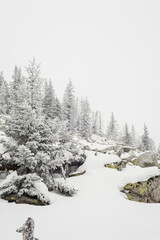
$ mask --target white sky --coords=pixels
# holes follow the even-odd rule
[[[159,143],[160,141],[160,109],[159,111],[160,74],[160,0],[149,0],[61,0],[0,0],[0,28],[1,32],[0,41],[0,70],[3,70],[7,79],[10,79],[15,65],[22,66],[27,65],[29,60],[34,56],[42,65],[42,76],[53,79],[53,84],[57,94],[61,98],[69,78],[72,79],[77,95],[87,96],[93,108],[98,109],[105,113],[108,121],[112,110],[120,123],[134,123],[138,131],[143,131],[143,122],[146,122],[152,137]]]

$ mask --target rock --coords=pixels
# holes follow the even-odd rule
[[[123,146],[122,148],[124,153],[125,152],[131,152],[129,151],[134,150],[134,148],[129,146]]]
[[[89,146],[88,145],[84,145],[86,146],[83,146],[83,150],[91,151],[89,150],[91,150]]]
[[[127,153],[123,153],[121,156],[121,159],[128,161],[128,162],[131,161],[137,157],[137,154],[132,150]]]
[[[154,152],[148,151],[147,151],[143,153],[138,157],[134,160],[131,162],[135,165],[137,165],[141,167],[147,167],[156,166],[158,167],[159,165],[157,160],[157,156]]]
[[[127,162],[125,161],[121,161],[119,162],[115,162],[108,164],[103,165],[106,166],[104,167],[115,169],[119,171],[123,171],[121,170],[126,167]]]
[[[39,200],[36,198],[28,196],[23,195],[20,197],[19,197],[16,195],[11,194],[11,195],[6,196],[3,198],[1,199],[7,200],[9,202],[14,202],[18,204],[27,204],[40,206],[47,205],[50,203],[43,202]]]
[[[151,178],[150,178],[146,181],[139,182],[133,183],[129,183],[124,187],[125,188],[121,191],[126,194],[128,199],[133,201],[149,203],[160,203],[160,176],[156,176]]]
[[[79,176],[82,175],[86,173],[85,169],[84,171],[74,172],[76,173],[71,173],[70,172],[69,177]]]
[[[153,191],[151,194],[151,196],[154,202],[159,203],[160,203],[160,185],[157,185],[159,186],[155,189]]]
[[[114,151],[117,152],[115,154],[119,156],[120,158],[123,153],[128,153],[134,150],[134,148],[129,146],[124,146],[118,145],[114,147]]]

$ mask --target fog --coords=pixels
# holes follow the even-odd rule
[[[114,112],[116,118],[121,125],[127,122],[131,125],[133,123],[139,132],[142,133],[144,121],[147,125],[151,136],[155,140],[157,144],[160,142],[160,110],[159,112],[160,70],[160,2],[154,0],[150,1],[144,0],[127,1],[119,0],[66,0],[2,0],[0,3],[1,14],[0,15],[0,27],[1,31],[0,44],[0,71],[4,71],[4,75],[6,79],[10,80],[14,69],[14,65],[23,66],[27,65],[29,60],[34,56],[41,63],[42,69],[42,77],[51,78],[56,92],[59,98],[62,98],[65,87],[70,77],[75,88],[75,93],[79,96],[87,96],[92,108],[102,111],[107,122],[109,120],[111,112]]]

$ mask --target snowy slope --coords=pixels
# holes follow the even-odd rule
[[[18,205],[1,200],[0,203],[0,214],[1,212],[0,223],[1,228],[0,237],[1,240],[18,240],[22,239],[21,233],[16,233],[16,229],[22,225],[29,216],[34,218],[36,226],[35,227],[35,236],[39,238],[39,240],[83,240],[135,240],[139,240],[143,239],[148,240],[159,240],[160,232],[160,204],[148,204],[133,202],[125,199],[119,189],[127,183],[142,180],[160,173],[157,167],[143,168],[133,166],[129,166],[121,172],[111,169],[105,168],[103,164],[114,160],[114,156],[99,153],[96,157],[93,152],[87,152],[88,158],[83,167],[86,169],[86,174],[80,176],[67,179],[67,183],[80,190],[75,197],[66,197],[51,193],[54,200],[52,205],[40,207],[25,205]]]

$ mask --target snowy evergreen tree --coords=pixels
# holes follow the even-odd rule
[[[144,126],[144,133],[141,138],[142,138],[143,150],[145,151],[150,150],[150,141],[148,129],[145,123]]]
[[[63,119],[65,121],[67,121],[67,126],[68,130],[74,130],[75,128],[76,123],[75,122],[75,106],[76,108],[75,99],[73,87],[71,80],[70,80],[67,86],[64,94],[62,107]]]
[[[35,169],[36,163],[36,161],[34,155],[26,146],[22,145],[20,145],[17,149],[16,154],[15,152],[14,161],[17,162],[15,163],[21,167],[18,170],[19,173],[24,174],[31,173],[31,172],[33,173]]]
[[[38,199],[41,202],[45,204],[45,205],[50,203],[50,201],[47,196],[46,196],[39,191],[39,189],[37,189],[34,183],[38,182],[42,182],[42,179],[34,173],[32,174],[28,174],[21,176],[13,176],[5,183],[4,183],[0,186],[1,194],[1,198],[5,199],[7,197],[14,196],[14,201],[20,200],[19,199],[23,196],[25,196]]]
[[[92,123],[92,125],[93,133],[97,135],[101,135],[102,131],[102,126],[101,117],[101,113],[98,111],[96,111],[96,112],[92,114],[92,120],[93,118]]]
[[[107,137],[111,140],[115,140],[115,142],[118,138],[118,126],[116,121],[114,117],[114,115],[112,112],[111,117],[110,122],[109,122],[107,130]]]
[[[127,123],[126,122],[124,129],[123,139],[123,143],[126,145],[131,145],[131,135],[130,135]]]
[[[61,105],[58,99],[55,95],[55,92],[53,88],[51,80],[50,79],[49,83],[45,82],[45,92],[43,102],[43,111],[46,117],[47,118],[48,118],[52,119],[57,118],[61,119]]]
[[[14,106],[15,108],[17,104],[21,104],[24,100],[27,100],[27,92],[26,83],[24,77],[23,77],[21,72],[21,68],[19,68],[16,66],[15,65],[14,73],[12,77],[13,80],[10,85],[10,104],[13,111]]]
[[[90,109],[89,105],[88,100],[86,97],[84,100],[82,98],[81,103],[80,119],[80,135],[85,138],[86,138],[86,139],[90,137],[92,133],[91,128],[91,122]]]
[[[3,111],[7,113],[9,113],[9,88],[7,83],[5,79],[4,80],[3,72],[1,72],[0,75],[0,106]]]
[[[35,114],[33,112],[31,108],[26,101],[25,101],[20,104],[17,104],[13,111],[12,112],[11,117],[9,120],[8,118],[6,132],[7,136],[11,137],[18,142],[19,146],[20,145],[24,144],[25,145],[28,140],[32,130],[32,126],[35,118]]]
[[[135,129],[134,125],[132,125],[131,132],[131,144],[133,147],[137,147],[138,142],[137,144],[137,138]]]
[[[33,60],[29,62],[29,64],[26,68],[27,75],[26,79],[27,83],[28,97],[28,102],[32,109],[36,111],[36,115],[37,114],[41,115],[42,95],[42,90],[41,92],[42,84],[43,80],[42,79],[40,76],[40,64],[37,64],[35,58],[33,58]]]

